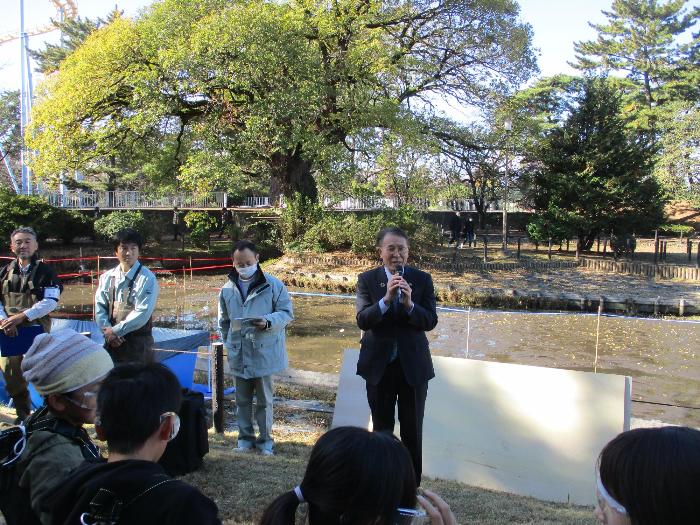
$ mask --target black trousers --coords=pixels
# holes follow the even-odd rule
[[[427,382],[420,385],[412,386],[407,383],[398,358],[397,359],[388,365],[382,378],[377,385],[366,384],[367,397],[371,412],[374,431],[388,431],[393,433],[395,422],[395,408],[398,401],[398,416],[400,424],[400,438],[410,453],[413,463],[417,484],[420,485],[422,470],[422,442],[424,410],[428,387]]]

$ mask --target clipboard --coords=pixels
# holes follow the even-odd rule
[[[31,325],[33,326],[19,327],[17,330],[18,334],[14,337],[10,337],[0,330],[0,355],[4,357],[22,355],[26,353],[36,337],[44,332],[42,325]]]

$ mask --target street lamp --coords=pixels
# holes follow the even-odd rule
[[[502,239],[502,249],[505,253],[507,249],[508,243],[508,219],[507,214],[509,178],[509,167],[508,144],[508,137],[512,129],[512,121],[510,118],[506,118],[503,123],[504,128],[506,132],[505,157],[505,180],[503,196]]]

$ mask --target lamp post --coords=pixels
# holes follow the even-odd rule
[[[508,213],[507,209],[508,205],[509,171],[508,140],[509,135],[512,129],[512,120],[509,118],[505,118],[503,125],[506,132],[505,157],[505,179],[503,196],[502,225],[502,250],[506,253],[508,245]]]

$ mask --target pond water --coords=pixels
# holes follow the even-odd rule
[[[597,372],[630,375],[633,379],[633,416],[648,419],[659,419],[666,422],[700,427],[700,322],[690,322],[603,316],[600,321]],[[490,310],[466,310],[459,308],[446,308],[438,311],[439,325],[428,334],[433,355],[467,357],[475,359],[587,371],[594,370],[597,316],[572,313],[509,312]],[[300,291],[293,296],[295,320],[288,330],[288,347],[290,366],[299,369],[338,373],[343,348],[359,348],[360,333],[355,323],[354,302],[352,298],[316,296]],[[185,279],[160,280],[161,291],[154,321],[157,326],[212,329],[216,319],[218,289],[225,276],[189,276]],[[60,309],[66,313],[88,315],[92,310],[92,287],[84,285],[67,285],[62,297]]]

